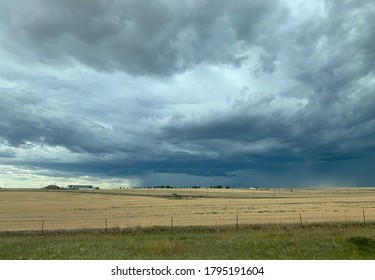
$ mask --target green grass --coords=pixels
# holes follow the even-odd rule
[[[0,233],[0,259],[36,259],[48,260],[53,259],[139,259],[143,260],[150,259],[265,259],[275,260],[292,259],[320,259],[324,260],[337,259],[375,259],[375,224],[318,224],[301,227],[296,225],[261,225],[236,228],[232,227],[201,227],[161,228],[112,229],[107,232],[100,230],[61,231],[41,232],[6,232]]]

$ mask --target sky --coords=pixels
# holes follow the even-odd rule
[[[375,186],[375,2],[371,0],[233,0],[159,0],[149,1],[127,0],[0,0],[0,187],[38,187],[48,185],[91,184],[104,188],[164,185],[182,186],[209,185],[291,187],[352,186]]]

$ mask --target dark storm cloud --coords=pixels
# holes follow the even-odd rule
[[[202,150],[209,150],[213,140],[222,142],[218,158],[222,159],[228,156],[227,151],[230,151],[234,143],[239,143],[241,149],[237,152],[230,153],[230,162],[234,162],[250,169],[277,170],[288,168],[295,169],[295,163],[299,164],[311,161],[318,165],[331,160],[335,164],[341,161],[347,161],[373,155],[375,150],[375,100],[374,91],[359,92],[355,100],[348,98],[326,110],[313,102],[300,109],[297,113],[289,115],[278,112],[263,114],[259,112],[255,115],[250,113],[246,114],[243,110],[237,115],[231,110],[222,117],[219,112],[211,118],[199,123],[184,123],[176,125],[172,124],[165,129],[167,137],[171,137],[179,143],[185,143],[189,141],[194,141],[200,145]],[[246,148],[263,141],[266,148],[246,152]],[[255,109],[248,105],[248,113]]]
[[[5,44],[15,55],[27,57],[31,60],[45,63],[68,62],[73,59],[101,71],[111,71],[118,70],[137,75],[141,74],[168,75],[183,71],[201,63],[226,64],[238,65],[246,58],[245,49],[255,42],[258,34],[265,32],[282,17],[276,1],[238,1],[230,2],[222,0],[184,1],[177,3],[170,1],[83,1],[50,1],[36,0],[23,2],[23,6],[3,1],[2,29],[13,39]],[[27,48],[19,48],[20,44]]]
[[[181,124],[175,123],[177,124],[172,123],[165,128],[165,133],[164,138],[169,139],[198,140],[206,140],[210,139],[223,140],[229,139],[250,142],[278,136],[288,132],[287,127],[286,120],[283,120],[282,112],[274,112],[271,116],[257,115],[249,113],[247,114],[243,112],[233,114],[233,112],[229,113],[216,112],[211,116],[203,120],[192,123]],[[247,109],[251,112],[251,107]]]
[[[167,161],[159,160],[154,158],[147,161],[139,161],[135,160],[129,161],[125,159],[118,161],[97,160],[90,162],[90,161],[75,163],[39,162],[41,161],[34,162],[33,166],[39,168],[47,168],[51,170],[62,171],[70,173],[74,172],[78,174],[85,174],[107,176],[122,177],[138,175],[141,176],[148,172],[174,174],[187,174],[197,176],[221,176],[225,177],[230,176],[228,172],[233,169],[229,167],[222,162],[204,159],[201,160],[182,157],[176,160],[170,157]],[[30,166],[30,162],[25,162],[24,166]],[[182,158],[186,161],[181,161]]]
[[[375,23],[374,17],[375,9],[375,4],[371,1],[327,1],[326,11],[326,15],[319,17],[306,20],[296,32],[289,34],[291,39],[291,43],[286,46],[291,49],[290,53],[293,57],[290,61],[292,72],[292,77],[309,87],[313,93],[312,98],[317,98],[322,106],[330,105],[341,101],[349,92],[355,90],[356,82],[367,75],[374,73],[374,60],[375,50],[371,47],[375,42],[375,35],[374,31]]]
[[[13,151],[9,149],[4,149],[6,150],[1,150],[0,153],[0,158],[6,159],[7,158],[14,158],[16,155],[17,154]]]
[[[294,114],[289,114],[278,111],[264,113],[260,110],[256,113],[249,113],[255,110],[250,104],[246,104],[239,110],[236,106],[225,112],[217,111],[202,120],[194,122],[171,122],[164,129],[163,137],[180,146],[194,147],[197,152],[209,151],[217,153],[217,161],[227,161],[227,170],[232,170],[230,163],[239,164],[232,169],[243,167],[256,169],[261,168],[270,170],[275,168],[292,167],[291,163],[299,163],[310,160],[318,162],[327,161],[339,161],[355,159],[374,152],[375,146],[375,95],[373,91],[364,91],[362,98],[357,98],[355,102],[349,98],[328,110],[314,104],[308,104],[300,109]],[[247,147],[257,147],[260,143],[260,147],[248,152]],[[237,145],[239,147],[237,151],[232,149]]]
[[[110,151],[110,143],[106,143],[105,139],[99,135],[104,131],[99,127],[95,127],[92,122],[72,117],[55,117],[52,110],[46,113],[38,111],[32,105],[34,101],[28,102],[22,101],[23,103],[15,99],[0,97],[0,137],[6,140],[10,146],[17,147],[28,143],[38,145],[60,146],[64,147],[73,152],[103,153]]]
[[[369,184],[374,177],[368,166],[375,163],[375,3],[371,1],[301,1],[294,5],[289,1],[148,1],[53,1],[33,0],[17,6],[14,1],[0,1],[0,54],[7,63],[0,70],[0,97],[0,157],[6,164],[65,174],[87,174],[112,177],[167,178],[207,178],[223,177],[228,184],[267,182],[274,185],[283,184],[355,183],[362,182]],[[67,159],[55,160],[44,147],[64,148],[68,154]],[[53,158],[32,157],[30,147],[36,147]]]

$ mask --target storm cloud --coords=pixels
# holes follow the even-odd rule
[[[36,61],[57,64],[80,62],[98,71],[123,71],[135,75],[172,75],[189,69],[200,63],[238,65],[247,58],[246,49],[255,44],[260,33],[265,32],[282,17],[282,11],[277,10],[278,6],[276,1],[236,1],[230,4],[225,1],[184,1],[177,3],[159,0],[150,2],[138,1],[41,1],[27,1],[23,4],[3,1],[3,30],[13,39],[5,45],[21,57],[26,56],[32,63]],[[18,47],[20,45],[27,46],[27,49]]]
[[[103,180],[110,186],[131,184],[148,185],[164,184],[187,185],[197,184],[262,185],[373,185],[375,176],[371,169],[375,162],[375,4],[371,1],[212,1],[99,1],[45,1],[41,0],[11,1],[0,0],[0,143],[0,167],[4,171],[1,180],[16,185],[26,180],[44,182],[58,178],[62,181]]]

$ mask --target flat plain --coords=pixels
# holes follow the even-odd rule
[[[0,231],[50,230],[69,229],[88,229],[149,227],[158,226],[174,227],[183,226],[210,226],[233,225],[238,226],[260,224],[298,224],[307,225],[317,223],[335,222],[344,223],[367,223],[375,221],[375,188],[352,188],[290,189],[286,188],[242,189],[214,189],[206,188],[192,189],[138,189],[79,191],[54,191],[25,189],[19,190],[0,190]]]

